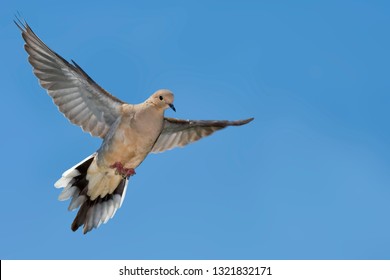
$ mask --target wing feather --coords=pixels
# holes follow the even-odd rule
[[[202,138],[210,135],[216,131],[224,128],[228,126],[238,126],[246,124],[252,121],[254,119],[252,118],[244,120],[231,121],[223,120],[218,121],[210,120],[182,120],[171,118],[164,118],[164,127],[154,146],[151,152],[153,153],[157,153],[172,149],[176,147],[182,147],[188,144],[196,141]]]
[[[120,107],[124,102],[111,95],[97,84],[73,61],[70,63],[46,46],[32,30],[28,24],[19,20],[16,24],[22,32],[22,36],[25,42],[25,50],[30,55],[28,59],[33,68],[33,72],[39,80],[41,86],[46,89],[59,109],[72,123],[80,126],[83,130],[88,132],[94,136],[104,137],[110,127],[120,115]]]

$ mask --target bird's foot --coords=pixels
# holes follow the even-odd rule
[[[128,178],[136,174],[135,170],[132,168],[125,168],[121,162],[115,162],[114,164],[109,167],[115,169],[115,174],[120,175],[124,178]]]

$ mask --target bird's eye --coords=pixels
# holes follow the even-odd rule
[[[160,94],[159,99],[162,100],[163,100],[163,98]]]

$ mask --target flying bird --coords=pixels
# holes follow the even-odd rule
[[[81,127],[83,131],[103,140],[99,149],[94,153],[62,174],[61,178],[55,183],[55,187],[63,189],[59,196],[59,201],[71,199],[68,210],[79,210],[70,228],[75,231],[82,226],[84,234],[106,222],[113,217],[117,209],[121,207],[129,180],[135,173],[135,169],[142,163],[149,153],[158,153],[178,147],[182,147],[200,139],[228,126],[239,126],[249,123],[253,118],[235,121],[217,120],[186,120],[164,117],[165,110],[170,108],[176,111],[174,104],[174,94],[168,89],[159,89],[142,103],[138,104],[127,103],[113,96],[101,87],[78,65],[72,59],[70,63],[48,47],[32,30],[26,22],[18,19],[14,22],[20,30],[25,43],[24,47],[28,55],[28,60],[33,68],[33,72],[58,108],[70,122]]]

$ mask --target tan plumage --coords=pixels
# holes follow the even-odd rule
[[[183,146],[198,140],[228,126],[238,126],[250,122],[254,118],[237,121],[201,121],[164,118],[164,111],[170,107],[175,110],[173,105],[174,95],[168,90],[158,90],[143,103],[134,105],[123,102],[106,91],[96,83],[74,62],[70,63],[49,48],[39,39],[26,22],[18,20],[16,24],[22,32],[22,36],[25,42],[25,50],[30,55],[28,59],[42,87],[46,89],[61,112],[74,124],[78,125],[85,131],[94,136],[100,137],[104,140],[98,151],[65,172],[55,184],[56,187],[64,188],[59,197],[60,200],[72,199],[69,206],[69,210],[80,208],[72,225],[72,230],[76,230],[83,225],[83,233],[87,232],[112,218],[116,211],[122,204],[125,194],[129,178],[134,169],[138,167],[150,152],[157,153]]]

